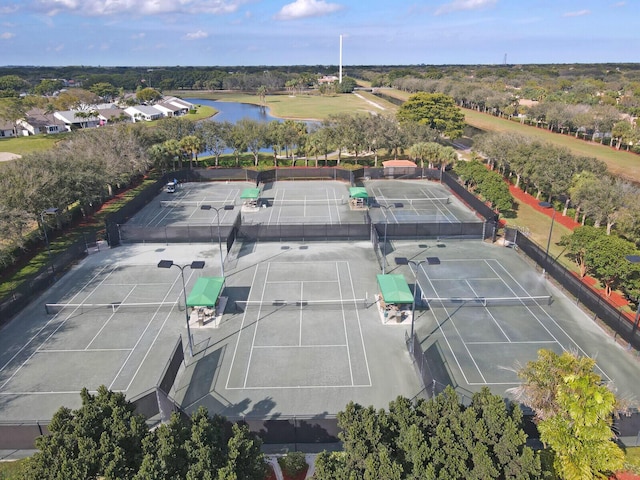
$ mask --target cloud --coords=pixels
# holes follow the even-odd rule
[[[303,18],[324,16],[340,10],[344,7],[340,4],[328,3],[323,0],[297,0],[294,2],[286,5],[275,15],[275,19],[282,20],[293,20]]]
[[[210,35],[209,34],[203,31],[199,30],[200,31],[192,32],[188,33],[184,38],[187,40],[195,40],[199,39],[206,38]]]
[[[592,11],[584,9],[586,10],[575,11],[573,12],[567,12],[563,14],[563,17],[575,17],[589,15],[592,13],[590,12]]]
[[[492,7],[496,4],[498,0],[453,0],[452,2],[442,5],[435,11],[435,15],[445,14],[457,11],[472,10],[477,10]]]
[[[0,39],[4,40],[8,40],[16,36],[14,35],[16,34],[9,32],[4,32],[0,34]]]
[[[131,39],[134,40],[143,39],[146,35],[146,33],[142,32],[139,33],[131,35]]]
[[[52,16],[64,13],[82,16],[145,15],[172,14],[224,14],[234,12],[247,0],[118,0],[31,0],[25,8],[48,14]]]

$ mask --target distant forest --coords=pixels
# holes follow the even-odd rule
[[[513,98],[535,101],[556,101],[567,104],[610,105],[625,113],[637,116],[640,112],[640,63],[615,64],[458,65],[370,66],[344,66],[344,75],[365,82],[373,87],[392,87],[409,92],[422,91],[441,91],[459,99],[461,86],[475,92],[474,96],[494,104],[488,106],[502,109],[513,102]],[[261,66],[195,67],[116,67],[72,66],[58,67],[12,66],[0,67],[0,77],[17,76],[33,88],[45,79],[61,79],[86,89],[98,83],[107,83],[127,91],[134,91],[142,87],[151,87],[161,91],[202,89],[255,91],[264,86],[270,92],[284,90],[292,82],[312,87],[320,77],[338,74],[338,65],[277,67]]]

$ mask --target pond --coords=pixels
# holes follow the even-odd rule
[[[222,122],[227,121],[234,124],[240,120],[247,118],[260,122],[267,123],[274,120],[281,122],[284,120],[270,115],[268,108],[262,108],[256,105],[250,104],[231,102],[227,102],[196,98],[185,98],[185,100],[197,105],[197,104],[209,106],[216,109],[218,113],[208,119],[209,121]],[[259,152],[266,153],[272,153],[272,148],[262,148]],[[319,122],[309,121],[305,121],[308,127],[315,125],[319,125]],[[232,153],[233,149],[225,149],[224,154]],[[211,152],[205,151],[203,155],[211,155]]]
[[[185,100],[195,104],[199,104],[209,106],[218,110],[217,114],[210,118],[210,120],[218,122],[228,121],[235,124],[238,121],[244,118],[248,118],[254,120],[267,123],[274,120],[281,121],[281,119],[271,116],[268,109],[262,108],[256,105],[250,104],[231,102],[216,101],[212,100],[195,98],[185,98]]]

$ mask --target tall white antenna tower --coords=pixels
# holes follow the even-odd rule
[[[507,53],[504,54],[503,64],[506,65],[507,63]]]
[[[344,36],[340,35],[340,39],[339,56],[339,82],[341,85],[342,81],[342,53],[343,41],[343,37]]]

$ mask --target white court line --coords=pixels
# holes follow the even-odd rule
[[[331,213],[331,207],[332,209],[331,200],[329,194],[329,189],[325,188],[325,195],[327,199],[328,203],[328,204],[329,224],[333,224],[333,219]],[[338,222],[336,223],[340,223],[340,221],[339,212],[338,215]],[[335,198],[335,190],[333,190],[334,194],[334,200]]]
[[[260,317],[262,306],[260,305],[257,313],[257,317],[253,334],[252,339],[251,346],[249,352],[249,356],[246,368],[244,381],[242,386],[246,387],[248,379],[249,372],[251,364],[252,356],[258,329],[260,321]],[[271,263],[269,262],[267,265],[267,271],[265,277],[265,281],[263,285],[263,289],[261,295],[261,304],[264,301],[265,291]],[[253,289],[253,283],[251,287]]]
[[[50,323],[56,320],[59,314],[56,314],[52,319],[47,322],[29,339],[26,344],[17,351],[0,369],[0,373],[25,349]],[[85,285],[85,286],[90,283],[105,270],[109,267],[105,265],[101,270],[94,275]],[[79,295],[84,291],[84,287],[73,296],[71,300],[75,299]]]
[[[284,349],[305,348],[325,348],[346,347],[348,344],[304,344],[302,345],[258,345],[253,348],[258,349]]]
[[[302,346],[302,337],[303,319],[303,315],[302,304],[299,309],[299,341],[298,346]],[[300,281],[300,299],[304,299],[304,281]]]
[[[493,322],[498,328],[502,333],[509,343],[511,341],[509,337],[500,325],[494,316],[491,312],[490,309],[485,306],[484,307],[485,311],[486,311],[493,321]],[[478,293],[475,291],[467,279],[465,279],[465,281],[473,293],[473,296],[478,297],[479,297]]]
[[[113,317],[116,313],[114,310],[105,322],[104,322],[102,326],[87,345],[84,350],[86,350],[90,349],[91,344],[95,341],[102,332],[110,322]],[[128,293],[124,298],[121,303],[125,303],[127,298],[132,294],[136,287],[137,286],[133,286]]]
[[[440,202],[433,202],[438,212],[440,212],[449,223],[458,223],[459,221],[457,217],[451,210],[447,205]],[[424,189],[419,189],[427,199],[439,198],[435,196],[432,196],[428,190]],[[446,211],[448,213],[443,213]],[[450,218],[453,217],[453,220]]]
[[[557,342],[553,340],[549,340],[547,341],[511,341],[507,342],[493,341],[472,341],[466,343],[472,345],[498,345],[521,344],[557,344]]]
[[[573,338],[569,335],[545,309],[540,306],[539,308],[543,311],[545,316],[555,325],[584,356],[590,357]],[[548,332],[550,336],[556,340],[563,350],[568,351],[564,346],[547,328],[536,314],[527,306],[527,308],[542,327]],[[494,259],[493,261],[498,263],[498,264],[505,272],[523,291],[528,292],[511,274],[500,262]],[[600,366],[596,362],[596,367],[607,380],[611,382],[611,378],[604,372]],[[504,284],[513,292],[510,286],[503,280]],[[492,270],[494,269],[489,265]]]
[[[355,384],[353,378],[353,372],[351,358],[348,342],[344,345],[305,345],[269,346],[262,346],[254,345],[261,313],[261,304],[260,308],[256,314],[257,316],[255,329],[253,335],[248,362],[246,368],[243,386],[239,387],[229,387],[231,375],[235,361],[242,332],[243,332],[248,309],[244,312],[236,344],[232,358],[227,380],[225,387],[226,390],[256,390],[273,389],[312,388],[336,388],[359,387],[371,387],[371,375],[363,336],[360,316],[357,307],[355,313],[358,324],[367,374],[368,380],[368,384]],[[318,385],[287,387],[267,386],[253,387],[247,386],[248,376],[251,363],[252,355],[253,350],[305,348],[307,349],[316,348],[337,348],[346,347],[349,361],[349,366],[352,381],[351,385]],[[349,277],[352,293],[355,296],[355,289],[353,285],[353,279],[348,262],[333,262],[336,267],[338,287],[342,298],[342,290],[340,287],[340,275],[337,267],[338,263],[345,263],[349,272]],[[263,289],[260,302],[263,303],[267,284],[282,283],[277,281],[270,283],[268,279],[271,262],[267,264],[267,271],[263,285]],[[344,306],[341,306],[343,314],[343,324],[345,328],[345,340],[349,340],[346,331],[346,312]],[[259,265],[254,272],[254,276],[251,283],[250,290],[252,290],[257,276]],[[294,262],[302,264],[309,262]]]
[[[164,320],[152,342],[142,359],[138,364],[138,366],[133,374],[129,383],[127,386],[127,391],[129,390],[133,382],[137,376],[150,353],[158,338],[164,329],[168,320],[171,315],[171,309],[166,315]],[[150,326],[152,321],[160,310],[159,307],[156,312],[141,335],[138,341],[133,348],[135,349],[139,342]],[[171,290],[177,282],[179,277],[176,277],[176,279],[171,285],[163,298],[163,302],[168,297]],[[179,292],[175,303],[178,304],[181,294]],[[187,283],[195,272],[191,271],[191,275],[187,278]],[[185,304],[185,309],[187,308]]]
[[[298,390],[307,389],[316,389],[351,388],[355,385],[344,384],[346,385],[310,385],[302,386],[267,386],[245,387],[234,387],[226,388],[229,390],[290,390],[294,389]],[[357,387],[369,386],[371,385],[357,385]]]
[[[160,308],[159,306],[158,308],[152,317],[147,323],[144,329],[139,336],[137,341],[133,346],[129,354],[123,361],[121,366],[117,373],[115,374],[114,378],[110,384],[108,389],[111,389],[128,362],[131,357],[155,318]],[[143,362],[141,361],[138,366],[127,387],[127,391],[128,390],[140,369]],[[162,300],[164,302],[168,296],[172,287],[177,283],[179,276],[177,276],[175,281],[165,295]],[[169,316],[171,312],[167,312],[167,316]],[[153,342],[149,349],[150,350],[153,345]],[[146,358],[147,354],[143,357]]]
[[[452,355],[466,383],[470,385],[470,383],[450,342],[445,332],[439,319],[435,314],[433,309],[430,309],[430,311]],[[423,267],[423,271],[425,272],[425,276],[433,291],[437,298],[441,298],[438,294],[436,289],[428,275],[427,276],[426,271]],[[485,380],[480,370],[472,356],[470,356],[477,369],[481,377]],[[462,338],[459,333],[453,322],[451,322],[458,335],[461,342]],[[451,318],[446,308],[445,307],[445,312],[447,315],[447,320],[451,320]],[[470,355],[469,350],[465,346],[466,352]]]
[[[51,337],[60,329],[79,307],[76,307],[54,330],[51,334],[44,339],[41,343],[29,356],[4,383],[0,386],[0,390],[10,381],[15,377],[15,376]],[[56,314],[54,317],[35,333],[33,337],[0,369],[1,373],[13,360],[18,355],[53,321],[57,319],[59,314]],[[106,270],[106,266],[95,275],[73,296],[71,300],[75,299],[80,293],[84,292],[84,288]],[[96,291],[117,268],[117,263],[102,281],[96,285],[89,295],[89,296]]]
[[[357,385],[360,386],[366,386],[370,387],[372,384],[371,377],[364,339],[363,337],[362,326],[360,317],[359,312],[357,308],[355,308],[355,314],[357,319],[360,335],[361,342],[362,346],[364,359],[367,373],[368,381],[368,385]],[[353,277],[351,273],[350,266],[349,262],[345,262],[347,266],[347,271],[348,271],[352,294],[355,299],[355,289],[353,283]]]
[[[14,396],[18,395],[22,396],[33,395],[31,396],[46,395],[78,395],[78,390],[72,391],[57,391],[35,392],[0,392],[0,396]],[[112,390],[112,392],[119,393],[126,393],[125,391],[119,390]],[[96,394],[97,390],[93,391],[89,390],[89,393]]]
[[[354,385],[353,370],[350,351],[348,344],[348,338],[349,338],[347,330],[346,316],[344,308],[344,305],[341,304],[342,318],[343,322],[343,326],[345,338],[345,342],[347,343],[347,354],[350,376],[352,386]],[[340,295],[340,300],[343,300],[342,290],[340,280],[340,275],[338,267],[338,262],[335,262],[336,274],[338,286],[338,290]]]
[[[241,336],[244,330],[245,320],[247,317],[247,311],[250,309],[245,309],[242,318],[241,324],[238,331],[238,336],[236,342],[235,348],[232,356],[231,363],[225,387],[225,389],[230,389],[229,384],[237,352]],[[249,291],[253,288],[257,274],[261,264],[258,264],[255,269]],[[247,368],[248,371],[248,365]]]
[[[39,349],[39,353],[68,353],[66,352],[74,353],[83,352],[81,353],[92,352],[111,352],[126,351],[130,351],[132,348],[103,348],[87,350],[86,348],[84,349]]]

